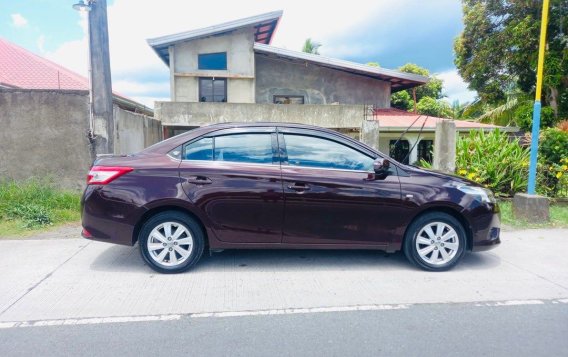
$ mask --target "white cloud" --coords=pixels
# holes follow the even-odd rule
[[[63,43],[56,49],[52,52],[45,53],[45,57],[59,64],[84,76],[88,76],[88,52],[87,29],[87,14],[83,12],[78,12],[80,17],[76,24],[81,30],[83,34],[82,38],[78,40],[68,41]],[[78,30],[76,29],[69,29],[72,31]]]
[[[169,82],[141,82],[134,80],[114,80],[113,83],[113,88],[117,91],[121,93],[128,93],[131,95],[139,95],[154,92],[162,93],[166,92],[166,93],[170,90],[170,86]]]
[[[435,74],[436,77],[443,80],[443,94],[447,96],[445,99],[451,103],[457,99],[460,103],[472,102],[476,98],[477,94],[475,91],[472,91],[467,88],[467,83],[465,83],[457,71],[457,69],[452,69],[439,73]]]
[[[12,25],[15,27],[24,27],[28,24],[28,20],[20,14],[18,13],[13,13],[15,14],[11,14],[12,21]]]
[[[44,50],[45,44],[45,42],[46,38],[44,34],[41,34],[36,41],[37,46],[41,54],[45,53],[45,48]]]
[[[131,96],[133,97],[128,97],[131,99],[146,106],[150,108],[154,108],[154,105],[155,101],[170,101],[170,97],[165,97],[145,96]]]

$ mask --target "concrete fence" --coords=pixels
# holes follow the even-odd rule
[[[89,128],[89,97],[86,91],[0,89],[0,178],[7,178],[22,180],[34,177],[53,177],[56,183],[65,188],[79,189],[84,186],[86,174],[91,164],[90,143],[87,136]],[[156,119],[126,111],[115,106],[114,113],[116,128],[115,149],[117,154],[125,154],[140,151],[145,147],[161,140],[161,125]]]
[[[115,152],[118,154],[129,154],[137,152],[153,144],[162,140],[162,127],[160,121],[150,117],[124,110],[114,106],[113,111],[115,122]]]

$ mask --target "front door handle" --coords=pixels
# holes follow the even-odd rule
[[[295,183],[287,186],[288,188],[289,189],[297,191],[306,191],[310,190],[310,188],[307,184],[301,183]]]
[[[191,176],[186,179],[188,183],[192,183],[198,185],[202,185],[211,184],[213,181],[207,177],[203,176]]]

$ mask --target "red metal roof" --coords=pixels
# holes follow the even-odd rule
[[[420,129],[424,123],[424,130],[430,131],[435,129],[437,121],[444,120],[444,118],[442,118],[418,114],[394,108],[382,108],[378,109],[374,109],[373,119],[379,121],[379,128],[402,128],[406,129],[412,125],[411,130],[420,130]],[[479,129],[493,129],[497,128],[504,129],[506,128],[493,125],[462,120],[455,120],[456,129],[460,130]]]
[[[0,85],[14,88],[39,89],[89,90],[89,86],[88,79],[77,74],[55,63],[37,55],[4,39],[0,38]]]
[[[89,82],[87,78],[76,73],[49,60],[35,54],[4,39],[0,38],[0,87],[28,89],[69,90],[89,90]],[[153,115],[153,111],[141,104],[123,95],[113,91],[113,96],[119,106],[128,110],[139,111],[147,115]]]

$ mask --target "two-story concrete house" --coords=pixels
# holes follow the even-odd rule
[[[170,69],[171,102],[157,102],[155,108],[156,117],[162,120],[165,137],[205,124],[228,121],[260,121],[297,122],[332,128],[356,136],[364,119],[380,120],[380,108],[389,109],[391,93],[425,84],[427,77],[327,57],[279,48],[270,45],[281,18],[282,10],[177,34],[169,35],[148,40],[149,44]],[[399,155],[400,149],[394,150],[389,146],[397,135],[406,129],[398,127],[394,130],[380,127],[388,134],[379,146],[384,152]],[[409,131],[405,140],[409,149],[420,138]],[[421,139],[433,141],[433,128],[427,127]],[[418,160],[418,144],[409,156],[411,162]],[[369,115],[368,107],[373,106],[375,116]],[[411,123],[405,112],[401,117]]]

